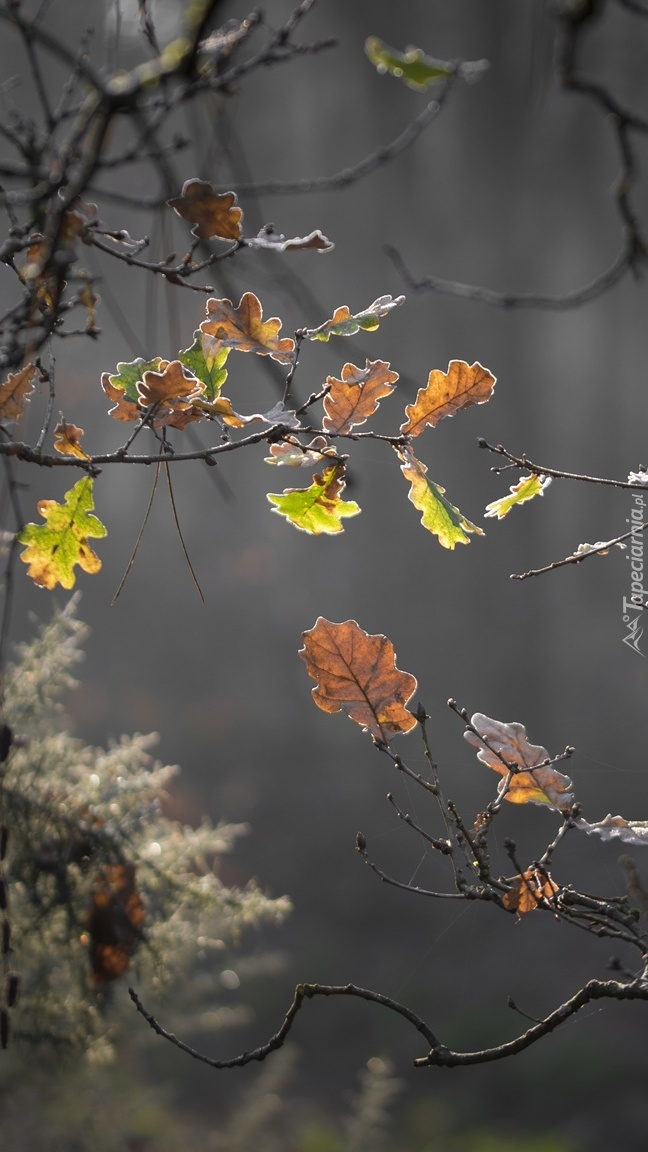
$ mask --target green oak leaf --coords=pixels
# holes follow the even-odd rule
[[[64,505],[52,500],[40,500],[36,508],[45,521],[43,525],[29,523],[18,533],[17,540],[26,546],[20,557],[29,566],[27,573],[37,585],[51,589],[58,584],[67,589],[74,587],[76,576],[73,568],[78,564],[86,573],[95,574],[101,567],[101,560],[87,543],[88,538],[106,537],[107,529],[99,519],[93,515],[93,478],[86,476],[77,482],[64,496]]]
[[[136,386],[138,382],[142,381],[143,375],[147,370],[159,371],[162,361],[162,357],[156,357],[150,360],[138,358],[132,362],[121,362],[117,364],[115,373],[108,375],[110,384],[124,393],[124,398],[134,404],[139,403],[139,394]]]
[[[422,514],[421,521],[424,527],[436,536],[443,547],[453,550],[456,544],[470,544],[469,533],[484,535],[483,530],[466,519],[459,510],[446,499],[444,488],[426,477],[427,467],[414,456],[410,449],[395,449],[402,462],[401,470],[412,486],[408,498]]]
[[[420,49],[409,47],[402,53],[391,48],[377,37],[371,36],[365,41],[365,51],[368,58],[380,73],[388,73],[403,80],[411,88],[420,91],[437,82],[448,79],[455,70],[451,64],[428,57]]]
[[[222,345],[223,344],[199,329],[194,332],[194,343],[188,348],[178,353],[178,358],[205,386],[204,400],[211,403],[219,396],[228,374],[224,366],[231,349]]]
[[[308,489],[286,489],[283,494],[268,494],[268,499],[274,506],[273,511],[284,517],[301,530],[313,535],[325,534],[335,534],[343,531],[342,519],[359,514],[361,510],[355,502],[342,500],[339,495],[345,486],[344,465],[333,464],[320,474],[313,477],[313,482]]]
[[[501,519],[516,505],[523,503],[539,495],[543,495],[545,490],[551,482],[551,477],[545,477],[534,474],[521,478],[518,483],[510,487],[509,494],[488,504],[485,511],[485,516]]]

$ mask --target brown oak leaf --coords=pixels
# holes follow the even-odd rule
[[[6,381],[0,387],[0,421],[12,421],[17,419],[22,415],[25,403],[32,393],[34,388],[34,379],[36,372],[36,366],[31,362],[18,372],[9,374]]]
[[[166,202],[177,214],[194,225],[191,234],[203,240],[215,237],[232,240],[239,240],[241,233],[242,208],[238,207],[236,194],[232,192],[218,193],[211,183],[194,178],[185,182],[180,196]]]
[[[513,881],[513,888],[502,897],[502,904],[505,909],[517,912],[519,917],[536,910],[539,905],[551,900],[559,890],[559,886],[553,881],[546,870],[539,868],[532,868],[515,877]]]
[[[326,378],[330,389],[324,400],[325,416],[323,420],[323,428],[328,432],[341,433],[365,422],[378,408],[380,399],[391,393],[398,378],[398,373],[391,371],[389,363],[379,360],[371,362],[367,359],[365,368],[361,369],[350,363],[346,363],[342,369],[341,380],[330,376]]]
[[[254,352],[260,355],[267,355],[281,363],[288,364],[292,362],[294,350],[294,341],[289,338],[279,338],[278,334],[282,325],[281,319],[273,318],[263,321],[262,307],[259,300],[254,293],[246,292],[236,308],[229,299],[208,299],[206,307],[208,319],[200,325],[201,330],[219,341],[223,347],[227,347],[243,352]]]
[[[54,446],[55,450],[64,455],[71,455],[78,458],[86,460],[90,458],[81,446],[80,442],[83,435],[83,429],[71,423],[68,424],[62,417],[54,430]]]
[[[337,624],[319,617],[313,628],[303,633],[304,645],[299,654],[306,664],[309,675],[318,682],[311,694],[318,707],[329,713],[343,712],[370,732],[374,741],[388,743],[395,734],[409,732],[416,724],[415,716],[404,707],[418,686],[414,676],[396,668],[394,647],[385,635],[368,635],[353,619]]]
[[[574,804],[571,779],[557,770],[553,764],[546,764],[551,759],[545,747],[533,745],[529,742],[523,725],[515,722],[507,723],[493,720],[482,714],[476,714],[471,717],[471,723],[480,735],[468,730],[463,733],[466,741],[478,749],[478,759],[504,777],[498,789],[500,795],[505,787],[504,798],[513,803],[539,803],[551,806],[561,811],[570,811]],[[512,767],[513,773],[507,787],[508,765]],[[488,746],[483,741],[480,736],[487,740]]]
[[[497,379],[477,361],[472,366],[461,360],[451,360],[445,373],[440,370],[431,370],[426,388],[419,389],[415,403],[407,406],[405,412],[407,419],[401,426],[400,433],[418,436],[426,426],[435,427],[443,417],[453,415],[458,411],[476,404],[483,404],[490,399]]]

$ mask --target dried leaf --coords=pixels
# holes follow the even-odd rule
[[[96,310],[100,299],[94,292],[91,280],[86,280],[79,291],[78,295],[78,299],[85,309],[87,314],[86,331],[93,332],[96,330]]]
[[[531,474],[530,476],[522,477],[517,484],[510,487],[510,494],[500,498],[488,504],[485,511],[485,517],[491,517],[504,518],[515,505],[521,504],[537,496],[542,496],[553,478]]]
[[[349,431],[352,427],[361,425],[378,409],[380,399],[391,393],[398,378],[398,373],[391,371],[389,363],[380,360],[372,362],[367,359],[365,368],[361,369],[350,363],[343,365],[341,380],[330,376],[326,378],[330,389],[324,400],[325,416],[323,420],[323,427],[327,432],[340,433]]]
[[[345,486],[345,472],[343,464],[333,464],[325,469],[322,474],[314,476],[311,486],[305,489],[288,488],[281,494],[268,494],[267,498],[273,506],[273,511],[283,516],[298,528],[313,535],[326,534],[336,534],[343,531],[342,519],[357,515],[361,510],[355,502],[342,500],[340,494]]]
[[[305,237],[297,237],[286,239],[284,235],[274,233],[266,228],[262,228],[256,237],[245,239],[245,247],[284,252],[294,250],[314,249],[320,252],[329,252],[336,246],[318,229],[313,231]]]
[[[427,467],[415,457],[409,449],[395,449],[402,462],[401,469],[404,475],[411,485],[409,499],[422,514],[421,521],[424,527],[435,535],[443,547],[453,550],[456,544],[470,544],[469,533],[483,535],[483,530],[466,519],[461,512],[445,498],[445,489],[426,477]]]
[[[513,803],[537,803],[551,806],[561,811],[570,811],[574,804],[571,779],[557,770],[553,765],[544,763],[551,759],[545,747],[529,744],[524,725],[515,722],[507,723],[493,720],[482,714],[474,714],[471,719],[471,725],[478,731],[479,737],[469,730],[464,732],[465,740],[478,749],[478,759],[505,778],[498,787],[498,795],[502,794],[508,774],[507,764],[516,770],[504,795],[506,800]],[[479,736],[488,740],[488,747]]]
[[[402,53],[389,47],[377,37],[371,36],[365,41],[365,51],[368,58],[380,73],[389,73],[398,78],[403,79],[407,86],[420,92],[434,83],[447,79],[453,74],[454,68],[452,64],[427,57],[420,49],[409,47]]]
[[[18,372],[9,374],[5,383],[0,386],[0,421],[4,422],[17,420],[23,413],[26,400],[32,395],[34,388],[34,378],[37,370],[35,365],[30,362]]]
[[[182,218],[195,225],[191,234],[204,241],[214,237],[231,240],[239,240],[241,233],[242,208],[238,207],[236,194],[232,192],[218,193],[211,183],[194,178],[185,182],[180,196],[166,202]]]
[[[502,900],[503,907],[508,910],[515,910],[520,917],[537,909],[539,905],[551,900],[559,890],[559,886],[553,881],[548,873],[542,869],[533,868],[515,877],[513,881],[513,888],[505,894]]]
[[[309,675],[318,682],[312,693],[315,704],[324,711],[331,713],[342,711],[372,734],[373,740],[388,743],[396,734],[410,731],[417,721],[405,706],[417,688],[415,676],[397,669],[393,645],[385,636],[368,634],[352,619],[337,625],[319,616],[314,627],[303,633],[304,645],[299,654],[306,664]]]
[[[54,446],[55,450],[64,455],[69,455],[86,460],[90,458],[81,446],[80,442],[84,430],[71,423],[69,425],[62,417],[54,431]]]
[[[314,329],[305,329],[305,335],[312,340],[328,341],[331,335],[344,336],[355,335],[359,330],[374,331],[379,327],[380,321],[393,309],[403,303],[406,298],[402,295],[394,298],[390,295],[385,295],[380,297],[366,309],[358,314],[352,315],[347,306],[342,306],[336,309],[333,317]]]
[[[108,531],[98,518],[91,514],[94,507],[93,498],[93,478],[85,476],[65,494],[63,505],[51,500],[41,500],[36,507],[46,522],[44,525],[28,524],[18,533],[17,540],[27,546],[21,554],[22,561],[29,565],[27,573],[39,586],[51,589],[58,584],[67,589],[73,588],[75,581],[74,567],[78,564],[86,573],[95,574],[101,567],[101,561],[87,543],[87,538],[103,538]]]
[[[242,297],[236,309],[229,299],[208,299],[206,307],[208,319],[200,325],[201,331],[216,339],[221,346],[244,352],[254,352],[260,355],[268,355],[281,363],[288,364],[292,362],[294,350],[294,341],[289,338],[278,338],[282,323],[279,318],[271,318],[264,322],[262,318],[262,308],[259,300],[253,293],[247,292]]]
[[[636,846],[648,846],[648,821],[628,821],[621,817],[608,814],[602,821],[595,823],[590,823],[582,818],[574,820],[574,826],[588,834],[598,835],[605,842],[617,841]]]
[[[144,408],[154,405],[171,410],[184,411],[191,408],[193,401],[201,396],[203,389],[201,382],[194,376],[187,373],[179,359],[168,363],[164,362],[159,371],[150,369],[144,371],[141,379],[136,386],[140,405]]]
[[[491,397],[496,381],[495,377],[477,361],[472,366],[460,360],[451,360],[445,373],[440,370],[431,370],[426,388],[419,389],[415,403],[407,406],[405,413],[408,419],[401,426],[401,433],[418,436],[426,426],[435,427],[441,419],[473,405],[486,403]]]
[[[144,921],[144,906],[135,884],[135,868],[132,863],[106,865],[94,884],[87,924],[90,946],[89,951],[93,984],[102,985],[116,979],[127,971],[134,951],[141,938]]]
[[[321,464],[325,457],[336,455],[335,448],[329,445],[324,436],[316,436],[306,445],[302,445],[297,437],[289,436],[284,440],[270,445],[270,456],[265,458],[265,462],[279,466],[302,467],[310,467]]]

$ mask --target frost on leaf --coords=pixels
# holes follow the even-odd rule
[[[63,455],[70,455],[78,458],[88,460],[89,456],[81,446],[80,442],[83,435],[83,429],[71,423],[69,425],[62,417],[54,431],[54,449]]]
[[[148,370],[158,371],[165,362],[159,356],[147,361],[140,357],[132,362],[121,362],[117,364],[115,373],[103,373],[101,379],[102,388],[108,397],[115,404],[108,412],[114,419],[122,421],[131,421],[139,419],[142,414],[139,405],[139,396],[137,385],[143,378],[144,372]]]
[[[409,449],[395,449],[402,462],[401,469],[404,475],[411,485],[409,499],[422,514],[421,521],[424,527],[436,536],[443,547],[453,550],[456,544],[470,544],[469,533],[483,535],[483,530],[464,517],[461,512],[446,499],[444,488],[427,478],[427,467],[414,456]]]
[[[336,534],[343,531],[342,519],[357,515],[361,509],[355,502],[342,500],[340,495],[345,486],[345,473],[343,464],[332,464],[320,474],[314,476],[311,486],[305,489],[287,489],[281,494],[268,494],[267,498],[273,506],[273,511],[283,516],[298,528],[313,535],[326,534]]]
[[[172,411],[184,411],[191,408],[193,401],[201,396],[203,389],[201,382],[194,376],[187,373],[179,359],[171,362],[163,362],[159,370],[146,370],[136,385],[139,404],[145,409],[154,404],[160,410],[165,408]]]
[[[282,325],[281,319],[273,318],[263,321],[262,308],[257,296],[247,291],[236,308],[229,299],[208,299],[206,307],[208,319],[200,325],[201,331],[217,340],[222,348],[228,348],[243,352],[254,352],[260,355],[267,355],[281,363],[288,364],[292,363],[295,342],[289,338],[279,338],[278,334]]]
[[[51,500],[41,500],[37,506],[39,514],[47,521],[43,525],[27,524],[17,536],[18,541],[26,546],[21,555],[22,561],[29,565],[27,573],[39,586],[51,589],[58,584],[67,589],[73,588],[75,581],[74,568],[77,564],[90,575],[98,572],[101,567],[101,561],[87,542],[88,538],[100,538],[106,536],[106,528],[96,516],[92,515],[93,503],[93,478],[83,477],[65,495],[63,505]]]
[[[34,378],[37,370],[35,365],[31,362],[18,372],[9,374],[6,381],[0,387],[0,421],[13,421],[19,418],[23,413],[26,400],[30,397],[34,389]]]
[[[400,433],[418,436],[426,426],[435,427],[441,419],[473,405],[486,403],[491,397],[496,381],[495,377],[477,361],[472,366],[460,360],[451,360],[445,373],[440,370],[431,370],[426,387],[419,390],[414,404],[407,406],[405,413],[407,420],[401,426]]]
[[[350,363],[346,363],[342,370],[341,379],[329,376],[327,380],[329,391],[324,400],[325,414],[322,427],[328,432],[340,433],[349,431],[352,427],[362,424],[377,410],[380,400],[391,393],[398,378],[398,373],[391,371],[389,363],[379,360],[372,362],[367,359],[364,370]]]
[[[306,664],[309,675],[318,683],[311,693],[317,706],[327,713],[342,711],[372,734],[373,740],[388,743],[394,735],[410,731],[417,721],[405,706],[417,688],[415,676],[397,669],[393,645],[385,636],[368,634],[352,619],[337,625],[319,616],[314,627],[303,633],[304,645],[299,654]]]
[[[230,349],[221,345],[210,336],[197,329],[194,333],[194,343],[188,348],[179,353],[178,358],[187,369],[203,383],[204,389],[203,398],[207,401],[212,401],[219,396],[228,374],[227,370],[224,366],[230,353]]]
[[[514,878],[512,889],[502,897],[502,906],[509,911],[516,911],[519,917],[536,910],[538,906],[552,900],[560,888],[545,870],[540,868],[532,868]]]
[[[90,907],[87,919],[87,928],[89,939],[89,954],[93,984],[100,986],[121,976],[127,971],[132,955],[141,939],[144,920],[144,905],[135,884],[135,867],[132,863],[108,864],[98,876],[93,887]]]
[[[327,456],[335,456],[336,452],[323,436],[316,436],[306,445],[302,445],[297,437],[289,436],[284,440],[270,445],[270,456],[265,458],[266,463],[279,466],[300,467],[311,467],[315,465],[320,465]]]
[[[617,841],[636,846],[648,846],[648,821],[628,821],[621,817],[608,814],[602,821],[595,823],[590,823],[581,818],[574,820],[574,826],[588,834],[593,834],[608,842]]]
[[[510,487],[509,495],[500,498],[488,504],[485,511],[485,517],[496,517],[500,519],[504,518],[515,505],[521,504],[537,496],[542,496],[553,478],[532,474],[520,479],[518,483]]]
[[[284,235],[274,233],[268,228],[262,228],[256,237],[246,238],[245,243],[246,247],[282,252],[309,249],[321,252],[331,251],[335,245],[318,229],[303,237],[295,237],[287,239]]]
[[[551,759],[545,747],[532,745],[528,740],[524,725],[515,722],[507,723],[493,720],[483,714],[474,714],[471,719],[471,724],[480,735],[468,730],[463,733],[466,741],[478,749],[478,759],[503,777],[498,787],[498,796],[504,794],[505,799],[513,803],[535,803],[548,805],[564,812],[570,811],[574,803],[571,779],[546,762]],[[507,787],[509,768],[514,770]]]
[[[314,329],[305,329],[305,335],[312,340],[328,341],[331,335],[344,336],[355,335],[359,330],[374,331],[379,327],[380,320],[396,307],[403,303],[406,297],[402,295],[394,298],[390,295],[384,295],[375,300],[368,308],[352,316],[347,306],[341,306],[335,310],[333,317]]]
[[[192,234],[203,241],[214,237],[231,240],[238,240],[241,235],[241,222],[244,212],[237,206],[237,198],[234,192],[218,193],[211,183],[194,178],[185,182],[180,196],[166,202],[181,217],[194,225]]]
[[[371,36],[365,41],[365,51],[368,58],[381,74],[388,73],[404,81],[409,87],[421,92],[432,84],[449,78],[455,70],[451,64],[427,57],[420,49],[409,47],[402,53],[389,47],[377,37]]]

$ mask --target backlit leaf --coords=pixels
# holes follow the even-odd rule
[[[432,84],[448,78],[453,72],[453,66],[448,63],[428,57],[419,49],[408,47],[403,53],[391,48],[374,35],[365,41],[365,52],[371,63],[382,73],[389,73],[398,78],[403,79],[408,86],[420,92]]]
[[[352,619],[337,625],[319,616],[314,627],[303,633],[304,645],[299,654],[305,662],[309,675],[318,683],[311,693],[317,706],[327,713],[343,712],[371,733],[374,740],[388,743],[395,734],[408,732],[416,725],[416,719],[405,706],[417,688],[415,676],[397,669],[393,645],[385,636],[368,634]]]
[[[336,534],[343,531],[342,519],[356,515],[361,511],[359,507],[354,501],[343,501],[340,496],[345,486],[343,464],[332,464],[319,475],[314,475],[311,487],[304,489],[286,489],[283,494],[268,494],[268,500],[275,506],[272,510],[283,516],[300,529],[314,535],[323,534]]]
[[[75,581],[74,566],[79,565],[86,573],[95,574],[101,567],[101,561],[87,543],[88,538],[100,538],[106,536],[106,528],[96,516],[92,515],[93,503],[93,478],[86,476],[79,480],[65,495],[63,505],[51,500],[42,500],[37,504],[38,511],[45,521],[44,525],[28,524],[18,533],[17,540],[26,546],[21,555],[22,561],[29,565],[27,574],[40,586],[52,589],[58,584],[67,589],[73,588]]]
[[[405,413],[408,419],[401,426],[400,432],[414,436],[419,435],[426,426],[435,427],[445,416],[452,416],[458,411],[476,404],[483,404],[490,399],[496,382],[495,377],[477,361],[472,366],[461,360],[453,360],[449,362],[447,373],[437,369],[430,372],[426,387],[419,390],[414,404],[407,406]]]
[[[635,846],[648,846],[648,821],[628,821],[621,817],[608,814],[602,821],[595,823],[589,823],[581,817],[573,821],[574,826],[588,834],[598,835],[605,842],[618,841]]]
[[[54,431],[54,449],[63,455],[69,455],[83,459],[89,459],[88,455],[81,446],[80,442],[83,435],[83,430],[72,423],[68,424],[62,417]]]
[[[9,374],[6,381],[0,387],[0,421],[4,422],[18,419],[23,413],[25,403],[34,391],[34,378],[37,370],[35,365],[30,362],[18,372]]]
[[[180,361],[176,360],[168,363],[164,362],[159,371],[150,369],[143,372],[142,378],[137,384],[137,392],[140,405],[145,409],[154,404],[164,409],[183,410],[190,408],[193,401],[202,394],[202,384],[196,377],[186,374]]]
[[[263,227],[255,238],[246,238],[245,243],[246,247],[277,251],[281,252],[310,249],[322,252],[331,251],[335,245],[318,229],[313,231],[305,237],[295,237],[287,239],[283,235],[274,233]]]
[[[421,521],[424,527],[438,537],[441,546],[453,550],[456,544],[469,544],[469,533],[483,535],[483,531],[464,517],[461,512],[445,498],[445,489],[427,477],[427,467],[415,457],[409,449],[395,449],[402,462],[401,469],[404,475],[411,485],[409,499],[422,514]]]
[[[204,384],[205,389],[203,398],[208,401],[214,400],[220,393],[228,374],[227,370],[224,366],[231,350],[198,329],[194,333],[194,343],[188,348],[180,352],[178,358],[183,365]]]
[[[100,986],[117,978],[127,971],[133,953],[142,936],[144,920],[144,906],[135,884],[135,867],[132,863],[108,864],[99,875],[94,883],[87,923],[90,947],[89,952],[93,984]]]
[[[115,374],[103,373],[101,379],[102,388],[110,400],[114,401],[114,407],[109,410],[109,414],[115,419],[122,421],[131,421],[139,419],[142,414],[139,404],[140,399],[137,386],[142,380],[145,371],[149,370],[158,371],[164,362],[159,356],[147,361],[140,357],[132,362],[121,362],[117,364]]]
[[[234,192],[218,193],[211,183],[194,178],[185,182],[180,196],[168,200],[167,204],[182,218],[195,225],[192,229],[192,234],[200,239],[205,240],[215,237],[237,241],[241,235],[242,208],[236,206],[237,198]]]
[[[543,495],[545,490],[551,482],[551,477],[543,477],[532,473],[529,477],[522,477],[517,484],[510,487],[510,494],[500,498],[488,504],[485,513],[485,517],[496,517],[502,520],[515,505],[523,503],[539,495]]]
[[[355,335],[359,330],[373,331],[379,327],[380,321],[393,309],[403,303],[406,298],[402,295],[394,298],[390,295],[385,295],[380,297],[366,309],[353,316],[346,305],[336,309],[332,318],[326,321],[317,328],[305,330],[305,335],[312,340],[328,341],[331,335],[344,336]]]
[[[555,894],[559,891],[559,887],[545,870],[538,868],[532,868],[515,877],[513,883],[513,888],[503,896],[502,903],[505,909],[516,911],[520,917],[537,909],[540,904],[551,901]]]
[[[330,376],[326,378],[330,389],[324,400],[325,414],[322,427],[328,432],[342,433],[365,422],[378,408],[380,399],[392,393],[399,374],[390,370],[389,363],[380,360],[372,362],[367,359],[365,368],[361,369],[350,363],[344,364],[340,379]]]
[[[546,749],[529,743],[524,725],[514,722],[506,723],[493,720],[482,714],[474,714],[471,719],[471,724],[478,732],[479,736],[468,730],[463,733],[466,741],[479,749],[477,758],[506,779],[509,770],[506,765],[510,765],[514,770],[508,789],[504,794],[507,801],[514,803],[537,803],[551,806],[561,811],[569,811],[574,803],[571,779],[557,770],[554,765],[544,763],[551,759]],[[502,793],[507,783],[505,779],[498,785],[498,796]],[[488,740],[488,747],[483,741],[480,736]]]
[[[201,331],[217,340],[222,346],[244,352],[254,352],[260,355],[268,355],[281,363],[288,364],[292,362],[294,350],[294,340],[277,337],[282,325],[281,319],[274,318],[264,321],[260,301],[252,292],[246,292],[236,308],[229,299],[208,299],[206,307],[208,319],[200,325]]]
[[[314,437],[307,446],[302,445],[296,437],[289,436],[284,440],[270,445],[270,457],[265,457],[265,462],[279,466],[302,467],[310,467],[321,464],[326,456],[336,456],[336,450],[326,440],[323,436]]]

